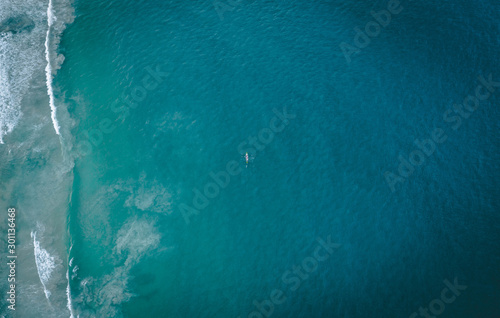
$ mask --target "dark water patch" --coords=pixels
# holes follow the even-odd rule
[[[21,15],[17,16],[14,16],[6,19],[0,22],[0,34],[5,33],[10,33],[14,34],[22,32],[30,32],[34,29],[35,25],[34,21],[26,15]]]

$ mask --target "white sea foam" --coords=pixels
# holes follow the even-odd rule
[[[60,36],[67,24],[73,22],[74,12],[70,0],[49,0],[48,5],[46,0],[25,0],[21,2],[0,1],[0,21],[19,16],[24,16],[33,21],[35,27],[31,30],[24,30],[15,34],[7,33],[0,34],[0,143],[4,143],[5,136],[12,132],[22,118],[21,101],[31,86],[34,76],[41,75],[45,65],[46,83],[54,129],[59,133],[60,126],[57,118],[61,116],[61,109],[56,109],[56,102],[54,94],[53,79],[64,59],[62,55],[57,54]],[[45,40],[45,60],[43,58],[44,42]],[[39,85],[36,80],[35,85]]]
[[[74,318],[74,312],[71,295],[70,278],[69,272],[71,267],[72,267],[74,259],[74,257],[70,259],[68,263],[68,267],[66,273],[67,285],[66,289],[67,303],[67,307],[70,312],[70,318]],[[73,247],[73,244],[71,243],[69,250],[70,255]],[[74,270],[73,268],[73,272],[74,274]]]
[[[69,271],[69,267],[66,273],[67,282],[68,281],[66,290],[67,300],[67,307],[70,312],[70,318],[74,318],[74,312],[72,303],[70,286]]]
[[[114,185],[113,189],[116,190],[130,193],[124,204],[125,207],[134,207],[143,211],[172,214],[172,195],[161,183],[154,179],[152,180],[148,179],[144,173],[139,178],[139,180],[134,180],[132,179],[125,182],[121,181]]]
[[[45,53],[47,64],[45,69],[46,77],[47,92],[49,97],[49,103],[51,111],[51,117],[53,125],[57,135],[60,135],[60,126],[57,120],[57,110],[55,104],[55,99],[53,86],[53,82],[52,51],[50,43],[51,39],[52,28],[55,21],[56,21],[56,17],[53,10],[53,4],[52,0],[49,0],[47,11],[47,21],[48,25],[45,43]]]
[[[71,277],[71,279],[72,279],[76,278],[78,273],[79,268],[80,267],[76,266],[72,269],[72,273],[73,273]]]
[[[13,130],[21,116],[20,109],[14,106],[13,100],[7,74],[7,69],[0,64],[0,143],[4,144],[3,140],[3,136]],[[2,52],[7,49],[5,48],[0,41],[0,55],[2,55]]]
[[[79,302],[87,303],[87,308],[96,308],[99,317],[121,317],[121,304],[130,300],[134,295],[129,287],[130,273],[133,266],[137,265],[144,256],[153,249],[157,248],[160,242],[161,236],[153,221],[143,218],[132,217],[124,224],[117,234],[113,251],[113,255],[116,260],[115,267],[113,272],[98,279],[90,277],[82,280],[80,286],[82,293],[78,299]]]
[[[126,251],[128,255],[125,265],[132,265],[136,263],[140,257],[146,253],[149,249],[154,248],[159,244],[160,239],[160,235],[155,227],[153,223],[149,222],[144,219],[138,220],[136,218],[131,219],[119,230],[114,251],[118,254],[121,254]]]
[[[135,207],[143,211],[148,211],[160,213],[165,213],[169,214],[172,212],[171,203],[171,195],[166,188],[155,180],[155,181],[145,184],[141,185],[135,189],[132,190],[130,195],[123,206],[128,207]]]
[[[37,269],[38,274],[43,287],[47,299],[49,299],[52,293],[46,288],[46,284],[47,284],[50,278],[52,273],[56,266],[55,258],[48,253],[45,249],[41,248],[39,241],[36,240],[36,232],[32,230],[31,235],[32,239],[33,237],[34,251],[35,261]]]
[[[37,49],[38,39],[37,35],[40,34],[40,28],[36,28],[30,32],[21,32],[14,35],[9,33],[0,35],[0,143],[4,144],[4,137],[15,128],[22,116],[21,107],[21,101],[29,86],[35,70],[40,61]],[[22,11],[6,2],[0,1],[0,22],[10,17],[24,14],[31,17],[36,16],[37,12],[36,5],[28,6]],[[38,21],[34,18],[36,26]]]

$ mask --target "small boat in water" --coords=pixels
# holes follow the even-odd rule
[[[246,165],[250,164],[249,163],[249,156],[248,152],[245,153],[245,157]]]

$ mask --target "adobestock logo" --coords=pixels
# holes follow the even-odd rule
[[[375,21],[371,21],[366,24],[364,28],[364,32],[358,27],[354,27],[355,34],[352,45],[345,42],[340,43],[340,48],[348,64],[351,63],[353,55],[361,52],[361,50],[369,46],[372,39],[377,37],[381,32],[381,30],[389,25],[392,19],[392,15],[398,15],[403,9],[398,0],[390,0],[387,5],[387,10],[382,10],[377,12],[373,11],[369,12]]]
[[[310,275],[318,270],[320,264],[328,259],[342,244],[332,242],[330,234],[325,241],[319,237],[316,239],[318,244],[312,253],[301,261],[299,265],[293,265],[291,270],[286,270],[281,277],[282,282],[291,292],[298,290],[303,282],[310,278]],[[277,288],[272,290],[267,298],[262,301],[255,299],[252,301],[256,309],[248,314],[246,318],[268,318],[274,313],[275,307],[284,303],[287,299],[285,292],[281,289]],[[245,317],[238,316],[237,318],[245,318]]]
[[[288,113],[285,107],[281,113],[277,109],[273,109],[273,112],[276,116],[271,119],[269,123],[269,127],[261,129],[258,134],[257,137],[253,136],[248,137],[247,141],[242,142],[238,146],[238,152],[243,156],[247,151],[251,156],[255,156],[259,151],[263,151],[267,145],[271,143],[274,139],[275,134],[282,132],[289,123],[289,119],[294,119],[297,115]],[[243,148],[247,146],[247,145],[252,146],[249,148]]]
[[[443,288],[440,294],[440,298],[436,298],[429,302],[428,307],[419,307],[418,313],[414,312],[408,317],[411,318],[423,317],[426,318],[435,318],[443,313],[446,307],[446,304],[450,304],[454,302],[458,296],[460,296],[462,291],[467,289],[467,285],[460,285],[455,276],[453,284],[450,281],[446,280],[443,281],[447,287]]]
[[[407,159],[401,155],[398,156],[399,165],[396,173],[389,171],[384,171],[384,177],[387,184],[393,193],[396,191],[396,185],[399,183],[403,184],[414,172],[416,167],[421,166],[436,150],[438,145],[443,143],[449,139],[444,129],[439,128],[435,128],[430,137],[422,140],[416,139],[413,142],[417,148],[410,153]],[[475,88],[474,93],[465,97],[462,103],[453,105],[453,108],[445,111],[442,116],[444,122],[451,124],[451,131],[457,131],[462,125],[463,120],[468,119],[479,107],[481,102],[490,98],[496,90],[496,88],[500,88],[500,82],[494,82],[491,73],[487,79],[482,76],[478,76],[479,85]]]

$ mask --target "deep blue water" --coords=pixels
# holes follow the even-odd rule
[[[473,92],[481,75],[500,79],[497,58],[499,47],[499,5],[493,2],[474,3],[445,1],[439,4],[402,2],[402,11],[348,63],[340,48],[341,41],[353,44],[356,26],[363,28],[372,18],[368,12],[386,9],[386,2],[241,2],[231,11],[224,12],[222,22],[211,2],[76,1],[76,19],[62,39],[66,60],[58,80],[70,95],[78,94],[85,101],[74,105],[73,114],[83,120],[74,133],[78,142],[82,128],[91,128],[104,117],[111,118],[117,126],[91,154],[77,160],[74,194],[78,199],[72,208],[71,229],[86,228],[88,233],[75,231],[72,255],[80,269],[72,285],[72,294],[83,299],[74,303],[79,312],[120,313],[128,317],[154,316],[175,317],[255,317],[253,300],[269,299],[272,289],[281,289],[287,299],[271,313],[277,317],[407,317],[439,296],[447,281],[457,280],[468,288],[443,310],[443,317],[494,317],[500,313],[495,300],[500,296],[498,244],[499,240],[498,141],[498,93],[485,100],[455,132],[443,118],[444,112]],[[397,172],[399,155],[407,157],[415,149],[414,140],[430,138],[434,128],[442,128],[448,137],[393,193],[385,179],[385,171]],[[186,223],[181,204],[193,207],[194,188],[201,190],[211,181],[209,173],[223,171],[230,160],[238,160],[241,173],[231,177],[229,185]],[[270,125],[270,120],[285,107],[296,117],[245,167],[237,146]],[[317,239],[329,237],[341,246],[305,279],[295,272],[284,278],[300,277],[300,287],[281,277],[315,251]],[[124,116],[110,110],[110,104],[123,93],[129,99],[148,73],[147,66],[169,74]],[[158,233],[160,242],[147,245],[128,266],[124,257],[108,261],[125,223],[144,221],[129,244],[139,246]],[[125,291],[136,295],[112,305],[92,297],[105,290],[102,299]],[[95,279],[91,290],[84,290],[76,284],[90,276]],[[95,227],[94,215],[107,224]],[[124,202],[135,194],[135,203]],[[92,232],[107,232],[92,238]],[[147,204],[148,194],[155,199]]]
[[[499,110],[500,92],[500,3],[493,1],[403,1],[399,4],[385,1],[143,1],[74,1],[75,19],[64,32],[58,51],[66,57],[54,80],[72,123],[65,140],[75,158],[67,214],[67,239],[72,310],[81,317],[418,317],[420,306],[440,317],[499,317],[500,279],[500,192],[497,181],[500,176]],[[356,33],[375,19],[369,12],[396,11],[359,52],[348,57],[341,51],[344,44],[355,47]],[[225,175],[217,186],[210,174]],[[242,156],[247,151],[252,155],[248,166]],[[465,287],[452,291],[449,286],[454,283]],[[330,250],[324,247],[329,241],[338,245]],[[287,122],[276,114],[290,113]],[[418,144],[426,141],[427,149],[419,150]],[[471,104],[461,105],[470,94]],[[269,308],[270,299],[278,300]]]

